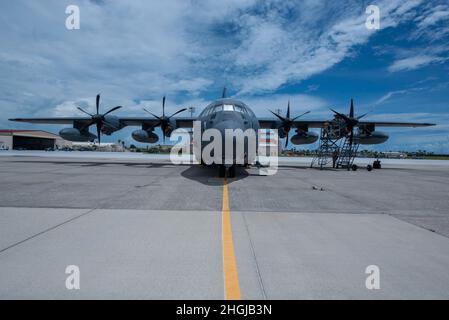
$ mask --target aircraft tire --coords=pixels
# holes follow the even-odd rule
[[[229,178],[234,178],[236,174],[236,165],[234,165],[230,167],[229,166],[228,173]]]
[[[224,178],[226,174],[226,167],[223,165],[219,165],[219,176],[220,178]]]

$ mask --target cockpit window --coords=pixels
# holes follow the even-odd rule
[[[246,109],[241,106],[237,105],[234,106],[235,110],[236,111],[242,113],[246,113]]]
[[[228,104],[224,104],[223,107],[223,111],[234,111],[234,105]]]
[[[221,105],[217,105],[219,106],[215,106],[213,109],[213,113],[214,113],[218,112],[223,111],[223,106]]]
[[[232,104],[228,103],[228,104],[225,103],[223,104],[212,105],[208,107],[202,112],[201,116],[209,116],[218,112],[225,111],[236,111],[243,114],[251,114],[251,111],[247,109],[244,105],[236,104]]]

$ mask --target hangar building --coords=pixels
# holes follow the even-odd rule
[[[63,139],[59,136],[55,134],[46,131],[38,130],[0,130],[0,149],[19,150],[40,150],[53,149],[67,147],[71,147],[72,143]]]

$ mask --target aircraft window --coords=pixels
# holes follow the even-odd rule
[[[234,106],[235,110],[236,111],[242,113],[246,113],[246,109],[241,106],[236,105]]]
[[[218,112],[223,111],[223,105],[217,105],[219,106],[215,106],[213,110],[213,114],[214,113]]]
[[[206,107],[200,116],[204,117],[205,116],[209,115],[211,112],[213,108],[209,107]]]
[[[224,105],[223,106],[223,110],[226,111],[234,111],[234,105],[230,105],[226,104]]]

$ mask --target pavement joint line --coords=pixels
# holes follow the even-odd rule
[[[239,283],[237,267],[233,240],[231,219],[229,205],[229,196],[227,179],[224,177],[223,190],[223,197],[222,220],[222,237],[223,265],[224,287],[225,300],[241,300],[241,295]]]
[[[48,228],[33,235],[15,243],[8,246],[2,249],[0,249],[0,254],[6,251],[26,242],[37,237],[55,229],[61,226],[73,221],[86,215],[91,213],[97,209],[98,208],[94,208],[87,211],[81,214],[64,221],[58,224]]]
[[[253,241],[252,240],[247,221],[245,214],[246,213],[241,213],[242,216],[244,221],[245,226],[249,241],[251,250],[253,256],[256,269],[256,271],[260,287],[262,294],[264,300],[268,300],[267,296],[263,282],[263,281],[256,254]]]

